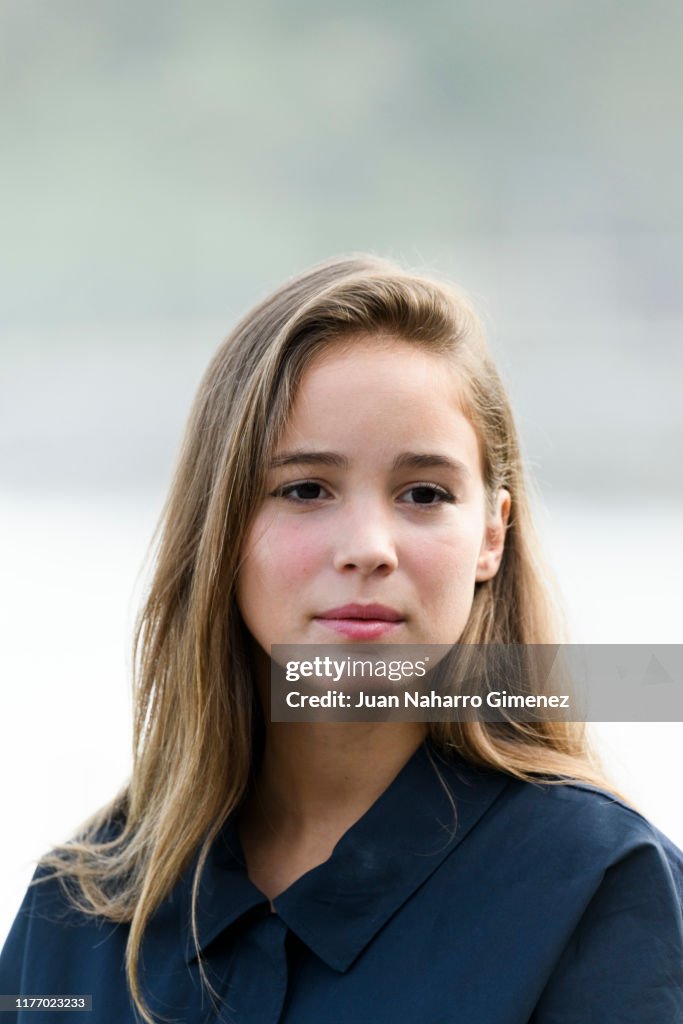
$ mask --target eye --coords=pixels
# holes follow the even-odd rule
[[[271,497],[281,497],[291,501],[303,504],[304,503],[317,501],[325,497],[328,493],[323,485],[311,480],[306,480],[300,482],[284,485],[272,492]]]
[[[446,489],[436,485],[428,484],[418,484],[412,486],[401,495],[401,499],[404,503],[423,506],[431,506],[443,503],[455,503],[455,497]]]

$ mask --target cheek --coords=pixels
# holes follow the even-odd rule
[[[471,597],[474,587],[477,561],[481,546],[481,538],[477,530],[460,530],[448,530],[443,534],[422,542],[415,550],[418,556],[414,561],[414,571],[420,579],[425,593],[431,594],[441,603],[445,603],[451,606]]]
[[[245,548],[245,557],[241,573],[243,590],[252,593],[257,589],[272,594],[283,591],[291,593],[292,589],[310,578],[322,555],[322,538],[318,541],[314,532],[299,520],[279,520],[276,516],[257,520],[249,535]]]

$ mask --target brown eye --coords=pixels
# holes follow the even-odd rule
[[[313,500],[321,496],[322,489],[321,485],[311,482],[305,482],[294,487],[290,492],[301,500]]]
[[[273,496],[285,498],[294,502],[304,503],[319,500],[327,495],[326,489],[320,484],[314,481],[304,481],[284,486],[273,492]]]
[[[410,488],[404,494],[404,500],[409,504],[428,506],[440,504],[445,502],[452,503],[456,500],[449,492],[442,488],[434,485],[417,485]]]

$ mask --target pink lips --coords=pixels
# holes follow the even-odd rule
[[[354,603],[330,609],[315,617],[321,624],[332,631],[360,641],[373,639],[395,630],[404,620],[400,613],[391,608],[378,604],[369,604],[365,605]]]

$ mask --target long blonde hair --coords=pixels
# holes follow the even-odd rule
[[[238,808],[248,786],[259,716],[244,628],[235,602],[235,587],[245,535],[263,494],[265,467],[285,425],[301,375],[313,357],[332,341],[355,334],[388,333],[455,359],[464,386],[466,410],[480,438],[485,486],[491,501],[503,485],[512,496],[512,517],[501,568],[491,580],[478,584],[463,643],[554,644],[561,638],[547,577],[534,534],[517,434],[507,396],[487,349],[480,322],[467,301],[451,287],[368,255],[331,260],[286,283],[243,318],[213,357],[196,395],[172,485],[158,526],[154,574],[136,627],[134,761],[131,780],[118,797],[87,822],[78,838],[56,849],[42,862],[69,883],[69,891],[84,912],[130,923],[126,969],[135,1006],[151,1022],[142,998],[137,967],[143,934],[153,912],[172,889],[196,852],[191,924],[196,943],[196,893],[208,850],[227,817]],[[523,779],[569,777],[605,787],[605,781],[590,756],[582,724],[561,722],[509,723],[439,722],[428,727],[431,744],[445,756],[453,750],[472,762],[490,766]],[[102,828],[121,819],[117,836],[104,842]]]

